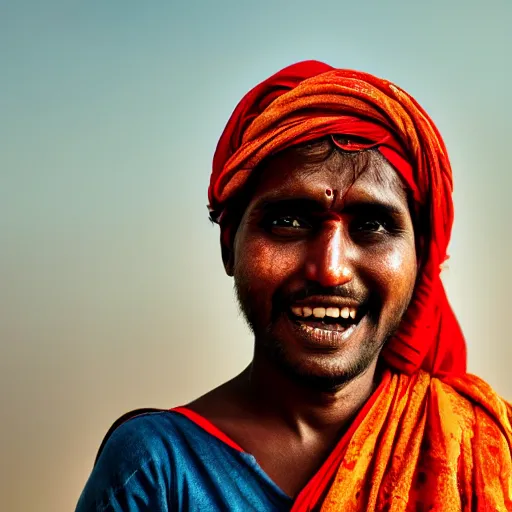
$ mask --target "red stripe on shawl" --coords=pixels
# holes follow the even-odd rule
[[[185,407],[181,406],[169,410],[183,415],[196,424],[204,430],[224,443],[234,449],[240,452],[245,452],[238,444],[231,439],[208,420],[202,416],[195,412]]]

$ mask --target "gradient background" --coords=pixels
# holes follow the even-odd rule
[[[0,316],[0,490],[2,511],[73,511],[101,439],[112,422],[125,411],[142,406],[170,407],[186,402],[234,375],[251,359],[251,337],[237,311],[230,279],[224,276],[218,244],[218,230],[207,221],[206,195],[211,159],[218,137],[235,104],[248,89],[285,65],[307,58],[321,59],[335,66],[361,69],[392,80],[413,94],[432,116],[445,138],[455,172],[456,223],[445,280],[450,298],[468,339],[470,370],[484,377],[505,397],[512,398],[510,326],[511,250],[510,150],[511,146],[512,2],[508,0],[318,2],[238,1],[107,0],[25,1],[0,2]]]

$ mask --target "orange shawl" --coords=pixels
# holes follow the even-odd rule
[[[501,512],[512,511],[512,462],[511,457],[512,435],[512,407],[500,398],[485,382],[472,375],[452,376],[438,379],[421,370],[410,376],[387,371],[373,399],[373,403],[361,411],[349,431],[338,444],[321,469],[298,496],[292,511],[299,512],[320,509],[324,511],[395,512],[440,511],[444,512],[475,511]]]
[[[392,83],[361,72],[336,69],[320,62],[306,61],[285,68],[251,90],[236,107],[219,141],[214,158],[209,191],[209,205],[212,217],[220,224],[224,235],[229,229],[224,214],[228,201],[242,190],[249,176],[263,159],[289,146],[333,134],[361,136],[370,141],[395,168],[412,193],[416,207],[428,224],[417,282],[412,300],[397,332],[384,348],[382,355],[389,368],[379,387],[321,469],[299,496],[293,510],[304,511],[322,506],[322,510],[368,511],[459,510],[512,511],[512,408],[479,379],[466,373],[466,350],[464,338],[446,297],[440,277],[441,266],[445,260],[453,219],[452,174],[445,146],[437,129],[426,113],[412,97]]]

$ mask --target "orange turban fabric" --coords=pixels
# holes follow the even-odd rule
[[[512,511],[512,407],[480,380],[466,374],[466,350],[463,336],[446,297],[440,277],[441,266],[446,259],[453,218],[452,174],[445,146],[438,131],[426,113],[412,97],[392,83],[361,72],[336,69],[318,61],[306,61],[285,68],[251,90],[236,107],[221,137],[214,157],[209,192],[209,205],[213,218],[223,226],[226,204],[242,190],[248,178],[265,158],[293,145],[331,135],[350,135],[370,140],[368,147],[376,147],[397,171],[411,192],[416,206],[427,220],[418,278],[412,300],[396,334],[385,346],[382,355],[389,366],[378,389],[360,412],[327,461],[297,499],[294,511],[314,510],[323,504],[322,510],[407,512],[415,510],[470,511]]]

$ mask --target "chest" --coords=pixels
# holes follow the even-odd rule
[[[336,442],[332,435],[310,435],[302,438],[292,435],[288,432],[276,430],[270,432],[255,429],[251,432],[246,432],[235,434],[244,450],[253,455],[261,468],[279,488],[289,496],[295,498],[324,463]]]

